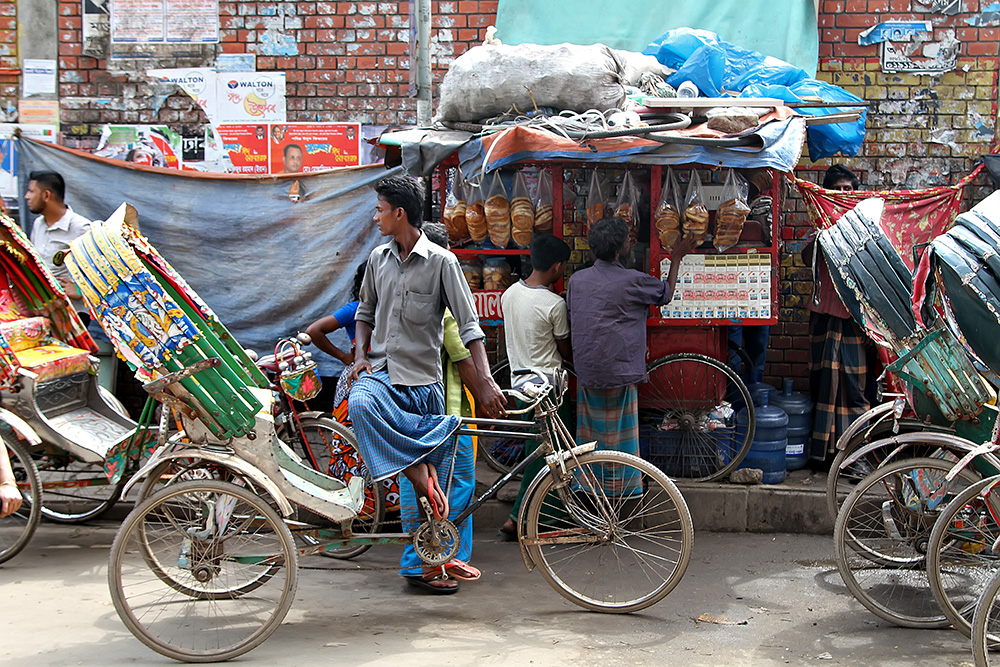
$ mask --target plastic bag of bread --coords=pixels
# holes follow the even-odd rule
[[[713,238],[713,244],[720,252],[736,245],[740,238],[750,208],[747,203],[749,188],[748,182],[732,169],[729,169],[722,194],[722,202],[717,210]]]
[[[596,168],[592,173],[588,194],[587,203],[587,227],[588,231],[596,222],[605,217],[605,204],[604,189],[602,185],[602,180]]]
[[[661,246],[667,253],[671,252],[675,244],[680,240],[682,233],[680,218],[680,209],[678,203],[680,191],[673,168],[668,168],[657,207],[654,213],[654,222]]]
[[[539,173],[538,184],[535,206],[534,231],[537,234],[543,234],[551,233],[553,229],[553,214],[552,181],[551,173],[547,170],[542,169]]]
[[[495,170],[492,181],[485,200],[485,211],[488,234],[491,242],[496,248],[506,248],[510,240],[511,226],[510,205],[506,190],[500,177],[500,172]]]
[[[469,234],[472,240],[476,243],[481,243],[487,239],[487,223],[485,213],[485,204],[482,192],[482,188],[478,186],[473,186],[468,193],[468,204],[465,217]]]
[[[684,201],[685,202],[681,217],[684,236],[694,238],[696,245],[700,245],[707,239],[709,222],[709,213],[705,205],[702,184],[697,170],[691,170],[691,175]]]
[[[630,240],[634,246],[637,241],[639,226],[639,196],[630,171],[626,171],[620,188],[613,215],[625,221],[630,231]]]
[[[516,245],[522,248],[529,247],[534,233],[535,212],[526,181],[522,172],[519,171],[516,175],[510,203],[511,235]]]
[[[454,181],[453,186],[446,199],[446,204],[442,213],[442,219],[448,230],[450,242],[456,244],[469,237],[469,233],[466,218],[467,203],[463,178],[460,170],[458,170]]]

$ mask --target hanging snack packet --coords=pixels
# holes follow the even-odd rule
[[[535,233],[551,233],[553,228],[552,180],[551,174],[548,170],[542,169],[539,173],[537,194],[535,207],[534,228]]]
[[[682,234],[680,222],[680,216],[678,204],[679,188],[672,168],[669,168],[663,185],[659,202],[654,214],[654,223],[657,230],[661,246],[667,253],[671,252],[674,246],[680,239]]]
[[[588,231],[594,224],[605,216],[605,199],[600,177],[596,168],[592,173],[587,202],[587,227]]]
[[[442,217],[448,231],[451,243],[456,244],[468,237],[469,233],[466,218],[467,204],[465,192],[465,184],[460,170],[458,170],[452,189],[448,194]]]
[[[722,195],[723,202],[717,210],[713,243],[716,248],[721,251],[735,246],[739,240],[750,208],[747,203],[749,188],[748,182],[733,170],[729,168]]]
[[[614,210],[614,216],[618,217],[625,221],[629,228],[630,234],[630,240],[634,246],[637,240],[639,227],[638,212],[638,196],[630,172],[626,171],[622,183]]]
[[[701,181],[697,170],[692,170],[690,180],[685,198],[685,207],[682,213],[682,218],[684,235],[694,238],[697,245],[701,245],[705,240],[708,232],[709,213],[704,203],[704,198]]]
[[[510,206],[511,228],[511,235],[515,243],[522,248],[529,246],[533,237],[535,214],[534,207],[532,203],[526,181],[520,170],[516,175]]]
[[[481,243],[487,239],[487,223],[485,213],[485,205],[481,186],[473,186],[468,195],[468,204],[465,217],[469,234],[472,240],[477,243]]]
[[[488,232],[491,243],[498,248],[505,248],[510,241],[511,227],[510,206],[506,191],[502,182],[499,171],[495,171],[494,176],[485,203],[485,212]]]

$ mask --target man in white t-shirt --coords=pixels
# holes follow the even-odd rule
[[[567,307],[564,299],[552,291],[553,286],[561,277],[570,253],[568,245],[556,236],[536,236],[530,246],[532,274],[508,288],[501,298],[507,354],[510,370],[535,369],[550,373],[561,368],[563,360],[570,356],[570,333]]]
[[[40,216],[34,220],[29,239],[44,263],[64,289],[74,308],[80,315],[85,326],[89,323],[90,317],[77,285],[73,282],[65,265],[55,261],[56,255],[67,252],[70,243],[90,230],[91,221],[75,212],[65,204],[65,181],[59,173],[52,171],[32,171],[29,176],[29,184],[24,196],[30,212]]]
[[[551,374],[563,367],[563,361],[571,358],[570,333],[567,305],[564,299],[553,291],[554,284],[562,278],[565,266],[570,254],[570,248],[563,240],[551,235],[535,236],[530,247],[531,275],[506,289],[501,298],[507,354],[510,370],[532,369]],[[500,529],[501,537],[506,540],[516,539],[516,519],[527,486],[544,464],[544,459],[540,458],[524,469],[520,491],[509,518]],[[530,440],[526,445],[526,455],[539,444]],[[511,383],[516,386],[516,376]]]

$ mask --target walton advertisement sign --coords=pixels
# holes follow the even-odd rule
[[[285,98],[286,73],[244,73],[228,72],[216,74],[216,97],[219,123],[271,123],[286,122]]]

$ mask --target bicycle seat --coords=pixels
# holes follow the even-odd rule
[[[553,388],[563,384],[562,379],[565,375],[565,370],[557,370],[552,376],[537,369],[511,369],[512,389],[529,397],[529,402],[542,397]]]

